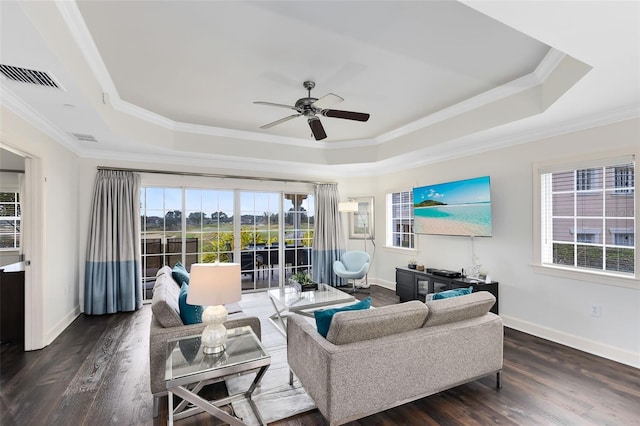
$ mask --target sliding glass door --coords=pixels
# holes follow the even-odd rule
[[[251,275],[251,280],[243,279],[243,290],[263,288],[269,288],[279,285],[280,280],[279,243],[281,236],[281,193],[272,193],[240,191],[241,227],[241,268],[244,275]]]
[[[141,187],[141,231],[143,276],[146,300],[151,298],[156,273],[164,265],[174,266],[180,260],[189,271],[193,263],[204,262],[236,262],[241,264],[243,291],[267,289],[281,285],[295,272],[310,272],[311,266],[310,252],[313,240],[314,202],[312,194],[192,188],[150,187]]]

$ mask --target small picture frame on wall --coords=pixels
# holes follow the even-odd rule
[[[356,212],[350,213],[349,219],[350,239],[373,239],[375,234],[374,229],[374,197],[358,197],[351,199],[358,203],[358,211]]]

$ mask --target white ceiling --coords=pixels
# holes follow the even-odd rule
[[[431,162],[640,115],[640,2],[547,2],[361,1],[263,2],[223,1],[93,1],[0,2],[0,63],[49,72],[65,90],[37,87],[0,78],[2,103],[80,155],[99,158],[148,160],[276,172],[284,169],[296,174],[368,174]],[[259,126],[294,113],[286,109],[252,104],[257,100],[293,105],[297,99],[306,96],[302,81],[315,80],[314,98],[332,92],[346,99],[333,108],[371,113],[368,123],[321,117],[329,138],[322,142],[314,141],[303,117],[263,131]],[[99,142],[79,142],[72,133],[92,134]]]

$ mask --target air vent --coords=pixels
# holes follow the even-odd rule
[[[87,134],[72,133],[73,136],[80,141],[89,142],[98,142],[98,141],[94,136]]]
[[[48,87],[59,88],[59,86],[50,75],[45,72],[12,66],[8,65],[0,64],[0,72],[7,78],[14,81]]]

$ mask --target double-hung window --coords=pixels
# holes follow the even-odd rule
[[[413,192],[411,191],[394,192],[387,195],[386,206],[387,204],[387,234],[386,238],[388,247],[393,247],[411,249],[415,248],[414,222],[413,207]]]
[[[554,166],[538,169],[538,176],[540,183],[540,262],[542,266],[554,266],[590,272],[598,272],[627,277],[636,277],[636,252],[635,239],[636,225],[634,169],[635,165],[632,156],[607,160],[599,160],[565,166]]]

